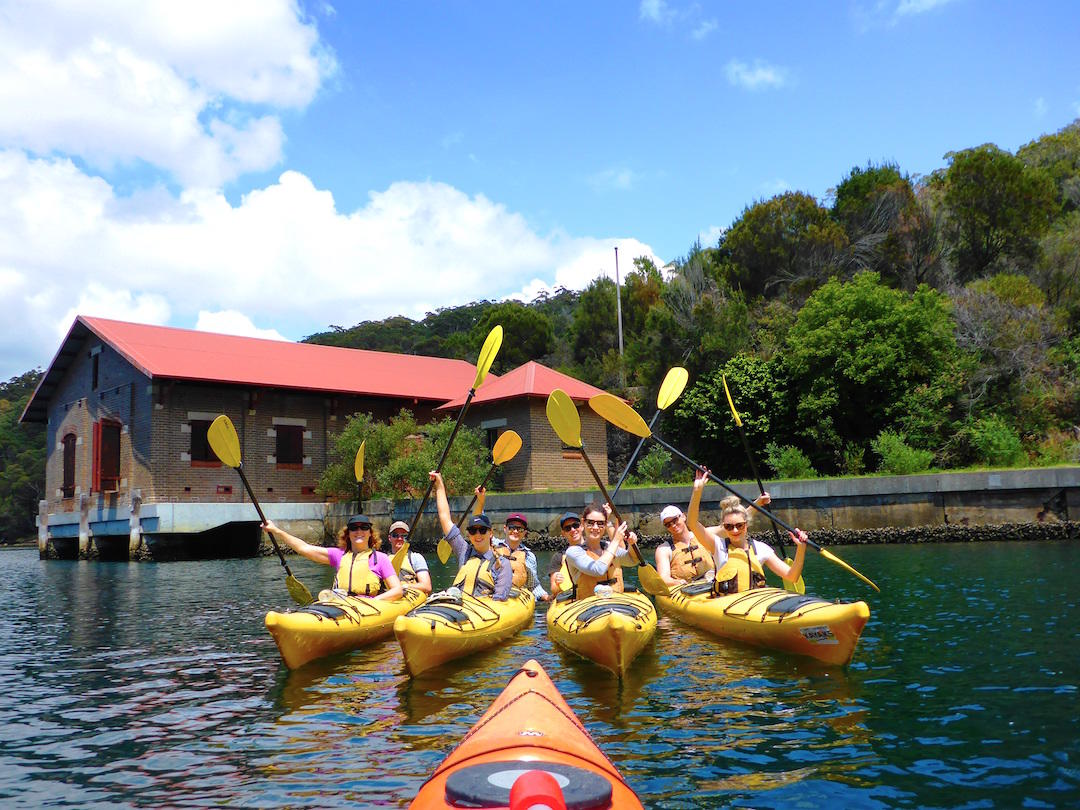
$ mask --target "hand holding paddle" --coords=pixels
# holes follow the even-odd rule
[[[257,511],[261,522],[265,524],[267,520],[251,487],[244,473],[238,436],[233,424],[227,415],[222,414],[215,418],[207,432],[207,438],[212,450],[223,463],[237,470],[248,494]],[[271,542],[287,575],[286,580],[288,592],[295,602],[300,605],[308,605],[315,600],[307,587],[294,577],[273,535],[269,534]]]
[[[499,436],[492,449],[493,462],[483,480],[477,488],[477,492],[484,488],[494,473],[497,467],[513,459],[522,447],[522,440],[519,434],[512,430],[507,430]],[[452,553],[452,548],[445,538],[440,539],[437,548],[437,553],[441,563],[446,564]],[[473,497],[458,520],[456,525],[460,529],[477,500],[478,496],[475,492]]]
[[[754,455],[751,450],[739,415],[735,407],[726,382],[726,377],[722,375],[722,381],[726,396],[753,474],[761,494],[766,494],[755,460]],[[783,541],[775,521],[771,521],[775,544],[788,565],[792,564],[791,558],[787,557],[784,548]],[[790,591],[805,594],[805,584],[802,575],[794,582],[783,581],[784,588]]]
[[[546,408],[547,418],[562,442],[568,446],[578,448],[605,500],[610,506],[617,525],[624,523],[586,451],[580,433],[580,419],[576,407],[570,397],[560,389],[554,389],[549,396]],[[643,589],[648,593],[654,595],[668,595],[669,589],[653,566],[644,561],[637,546],[628,542],[629,547],[639,566],[639,578]]]
[[[471,401],[487,374],[500,348],[503,336],[502,325],[496,325],[487,336],[478,357],[476,374],[473,384],[459,413],[458,418],[436,467],[435,471],[440,472],[445,461]],[[419,507],[410,524],[408,537],[412,537],[417,524],[430,497],[434,483],[433,479],[429,479],[428,485]],[[391,559],[395,572],[399,572],[409,548],[408,538]]]
[[[705,471],[712,480],[729,492],[745,500],[740,494],[726,483],[655,434],[635,411],[619,399],[605,392],[590,399],[590,407],[607,421],[629,432],[642,437],[649,437],[696,469]],[[821,546],[808,539],[806,543],[824,557],[847,570],[880,593],[880,588],[865,576]],[[747,501],[748,505],[769,518],[792,534],[796,534],[796,530],[772,513],[752,501]]]

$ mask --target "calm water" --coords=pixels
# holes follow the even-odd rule
[[[1059,807],[1080,805],[1080,585],[1080,544],[993,544],[840,548],[836,552],[883,587],[879,596],[821,557],[809,556],[806,575],[810,591],[830,597],[867,598],[873,613],[851,667],[841,670],[719,642],[662,616],[657,639],[621,683],[602,670],[551,647],[542,618],[509,645],[413,680],[406,675],[394,640],[288,673],[261,621],[266,609],[287,607],[288,598],[277,559],[152,564],[43,562],[29,549],[0,550],[0,803],[6,807],[194,806],[297,807],[316,806],[403,807],[429,772],[476,720],[524,659],[538,657],[593,735],[650,807]],[[328,580],[328,569],[296,559],[292,570],[313,589]]]

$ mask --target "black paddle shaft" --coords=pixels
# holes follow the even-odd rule
[[[471,401],[475,394],[476,388],[471,388],[461,409],[456,423],[449,438],[436,467],[436,472],[440,472],[445,461]],[[417,524],[427,504],[434,486],[434,479],[429,479],[428,485],[419,508],[414,516],[409,529],[409,536],[412,537]]]
[[[628,475],[632,467],[644,444],[646,437],[642,437],[639,441],[612,493],[612,498],[617,495],[621,487]],[[648,425],[650,432],[661,413],[661,409],[657,409]]]
[[[741,424],[736,423],[741,440],[747,455],[749,463],[760,493],[764,494],[765,490],[756,464],[754,455],[750,447],[744,430]],[[772,521],[771,524],[776,544],[782,557],[786,557],[785,548],[775,521]]]
[[[268,522],[243,470],[242,462],[236,469],[255,508],[263,524]],[[273,534],[268,532],[270,538],[274,549],[282,565],[287,572],[287,576],[292,577],[292,573],[287,564]]]
[[[622,523],[623,521],[618,511],[588,455],[582,442],[580,446],[582,456],[595,480],[595,481],[605,500],[610,506],[614,517],[616,521],[616,527]],[[638,550],[636,544],[632,544],[627,541],[628,548],[632,548],[639,566],[646,565]]]

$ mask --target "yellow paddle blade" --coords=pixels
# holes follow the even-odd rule
[[[392,566],[396,574],[399,574],[409,548],[409,542],[406,540],[391,559]]]
[[[546,406],[546,414],[549,422],[562,442],[568,446],[580,448],[582,444],[580,433],[580,417],[572,400],[562,389],[555,389],[549,395]]]
[[[287,589],[290,596],[298,606],[305,606],[312,603],[314,599],[309,589],[293,575],[289,574],[286,579]]]
[[[785,579],[782,582],[784,589],[790,592],[802,594],[805,594],[805,585],[803,577],[801,576],[794,582],[790,582]],[[789,568],[794,562],[792,558],[788,557],[784,559]]]
[[[688,373],[686,369],[677,366],[671,368],[666,375],[659,390],[657,400],[657,407],[661,410],[666,410],[681,395],[688,381]]]
[[[821,555],[827,559],[835,563],[856,576],[863,581],[872,587],[875,591],[880,592],[880,588],[874,583],[855,569],[837,557],[827,550],[819,547],[818,550]]]
[[[501,434],[495,443],[492,452],[493,464],[500,465],[514,458],[522,447],[522,439],[514,430],[509,430]]]
[[[222,414],[214,419],[207,431],[207,437],[211,448],[217,457],[225,464],[233,468],[238,468],[241,464],[241,455],[238,436],[233,424],[227,415]]]
[[[441,563],[445,565],[452,555],[452,546],[443,538],[441,538],[437,546],[437,555]]]
[[[647,593],[654,596],[659,595],[670,595],[670,590],[654,567],[648,564],[642,564],[638,569],[638,577],[643,590]]]
[[[591,398],[588,403],[592,409],[605,420],[624,430],[640,437],[647,437],[651,435],[651,430],[639,414],[617,397],[608,393],[602,393]]]
[[[485,341],[479,355],[477,363],[477,373],[472,388],[476,389],[481,385],[489,370],[501,346],[503,335],[503,329],[501,325],[496,325],[490,332]]]
[[[364,470],[364,457],[366,440],[361,442],[361,443],[357,451],[354,462],[354,471],[355,479],[358,483],[362,481]]]
[[[741,427],[742,423],[739,415],[735,407],[729,390],[726,381],[726,376],[722,375],[722,379],[723,385],[728,402],[736,424],[737,426]]]

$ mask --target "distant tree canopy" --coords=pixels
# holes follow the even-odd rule
[[[45,433],[43,425],[19,425],[19,419],[42,375],[41,370],[33,370],[0,384],[0,543],[9,543],[33,537],[39,501],[45,497]]]
[[[1011,153],[990,143],[948,153],[946,166],[921,179],[894,163],[857,165],[838,181],[829,206],[797,190],[750,203],[710,248],[693,241],[687,253],[662,268],[639,256],[619,284],[601,275],[580,292],[559,287],[528,302],[483,300],[429,312],[420,321],[400,316],[327,329],[306,339],[313,343],[473,360],[490,327],[501,322],[506,334],[494,370],[501,374],[531,359],[627,397],[651,416],[657,389],[670,367],[683,364],[691,374],[683,399],[667,411],[663,429],[693,455],[729,475],[750,475],[721,386],[726,373],[752,445],[772,459],[796,459],[822,473],[871,469],[877,456],[932,458],[941,467],[1007,459],[1041,464],[1080,460],[1080,125],[1080,119]],[[44,431],[16,422],[41,372],[29,372],[0,387],[0,539],[31,535],[37,502],[44,494]],[[371,491],[392,496],[425,485],[423,454],[400,457],[370,455]],[[323,490],[344,497],[350,490],[351,465],[344,456]],[[411,426],[402,415],[385,430],[422,432],[433,442],[441,426]],[[630,443],[613,428],[611,459],[627,458]],[[358,421],[346,431],[353,438],[374,427]],[[621,303],[624,351],[620,357],[617,300]]]

